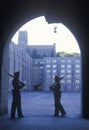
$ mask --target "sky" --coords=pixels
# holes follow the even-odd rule
[[[48,24],[48,23],[45,18],[46,17],[43,16],[36,18],[30,21],[25,24],[20,28],[19,29],[12,38],[12,41],[16,43],[17,45],[18,43],[18,32],[21,31],[27,31],[28,33],[28,44],[31,45],[52,45],[54,42],[56,45],[56,52],[60,52],[64,51],[68,53],[70,53],[75,52],[80,53],[80,49],[77,41],[69,29],[61,23],[56,23]],[[56,30],[56,34],[55,32]]]

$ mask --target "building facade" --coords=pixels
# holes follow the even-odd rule
[[[32,76],[32,67],[33,59],[30,57],[29,56],[25,51],[25,49],[24,49],[22,45],[22,47],[18,45],[14,44],[16,43],[11,42],[9,45],[9,73],[12,74],[17,71],[20,71],[20,80],[24,82],[26,85],[27,86],[23,89],[30,90],[31,90],[32,86],[31,85],[32,79],[31,74]],[[9,77],[9,91],[11,90],[12,86],[12,79],[13,78]]]
[[[56,54],[55,43],[52,45],[28,45],[27,49],[26,49],[30,57],[31,56],[33,58],[40,58],[38,59],[45,57],[52,57],[56,56]]]
[[[81,91],[81,58],[79,57],[48,57],[44,58],[44,83],[43,85],[45,90],[49,90],[49,87],[52,83],[53,85],[55,75],[57,75],[61,77],[61,76],[65,76],[64,77],[61,81],[62,91],[73,92],[77,92]]]

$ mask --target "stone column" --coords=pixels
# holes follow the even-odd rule
[[[8,45],[6,45],[4,49],[4,51],[2,61],[1,75],[1,79],[0,94],[0,115],[6,114],[8,111],[8,91],[9,79],[8,81],[9,76],[8,75],[5,71],[8,71],[9,73],[9,52]]]
[[[89,52],[88,47],[85,47],[83,51],[86,51],[82,53],[82,117],[85,118],[89,119]]]

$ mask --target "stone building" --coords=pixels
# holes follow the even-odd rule
[[[27,49],[26,49],[30,57],[31,56],[33,58],[40,58],[38,59],[45,57],[52,57],[56,56],[56,50],[55,46],[56,48],[55,43],[52,45],[28,45]]]
[[[81,58],[79,57],[45,57],[44,60],[44,83],[43,85],[45,90],[49,90],[49,86],[54,82],[54,79],[55,75],[61,76],[65,76],[64,79],[61,80],[62,91],[66,91],[68,92],[72,91],[73,92],[77,92],[81,90]]]
[[[30,57],[29,56],[25,51],[24,47],[22,46],[17,45],[11,41],[11,43],[9,45],[9,73],[12,74],[17,71],[20,71],[20,80],[24,82],[25,82],[26,86],[25,89],[31,90],[32,86],[31,87],[32,82],[31,84],[32,80],[32,76],[31,78],[32,72],[32,60],[34,60]],[[12,86],[12,82],[11,84],[12,79],[13,78],[9,77],[9,90],[11,90]]]

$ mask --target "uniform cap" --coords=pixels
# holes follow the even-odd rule
[[[19,76],[19,70],[18,72],[14,72],[14,76],[17,77]]]
[[[55,80],[58,81],[60,80],[60,76],[59,78],[56,74],[55,76]]]

